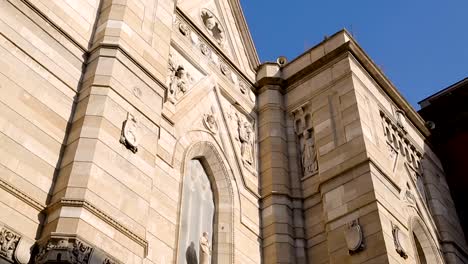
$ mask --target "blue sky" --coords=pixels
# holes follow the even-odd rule
[[[434,93],[468,76],[468,0],[462,0],[400,0],[384,1],[368,0],[346,1],[280,0],[240,0],[261,61],[273,61],[282,54],[291,60],[309,48],[322,41],[325,35],[331,35],[344,27],[351,32],[357,41],[415,108],[419,109],[417,102]]]

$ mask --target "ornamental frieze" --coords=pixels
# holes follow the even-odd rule
[[[246,81],[236,73],[236,70],[222,59],[222,55],[214,49],[190,27],[188,23],[180,17],[176,17],[174,21],[174,26],[182,37],[191,43],[192,47],[199,51],[201,55],[217,68],[219,73],[227,79],[230,83],[234,84],[243,95],[252,102],[255,102],[255,95],[248,86]],[[190,83],[190,74],[184,66],[174,62],[174,56],[170,55],[168,68],[170,72],[169,74],[170,84],[170,89],[169,96],[173,96],[168,100],[173,101],[177,101],[177,93],[182,94],[191,88],[189,87],[183,87],[188,85],[187,84],[183,84],[185,80],[181,76],[187,75]],[[207,29],[211,27],[211,32],[218,32],[219,26],[220,25],[219,21],[213,17],[211,17],[212,13],[208,11],[203,13],[205,18],[204,22]],[[220,38],[220,41],[224,42],[223,38],[223,34],[220,35],[213,33]],[[181,88],[177,87],[178,83],[182,83]]]

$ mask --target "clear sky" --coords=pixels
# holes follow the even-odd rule
[[[240,0],[261,61],[275,61],[278,56],[283,55],[290,60],[322,41],[325,35],[329,36],[343,28],[348,29],[361,46],[414,107],[419,110],[418,101],[468,76],[468,0],[392,0],[388,1],[370,0],[341,1],[289,0]]]

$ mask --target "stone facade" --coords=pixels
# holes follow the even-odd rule
[[[85,0],[81,1],[5,0],[0,2],[0,137],[2,144],[0,155],[0,263],[299,263],[468,263],[466,245],[451,198],[446,192],[444,173],[437,157],[425,142],[429,134],[420,117],[345,31],[339,32],[289,63],[284,62],[259,64],[238,0]]]

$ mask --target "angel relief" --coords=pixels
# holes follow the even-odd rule
[[[212,12],[206,9],[202,9],[201,14],[201,18],[203,22],[203,23],[207,29],[220,45],[224,44],[225,39],[225,35],[224,31],[220,22]]]

